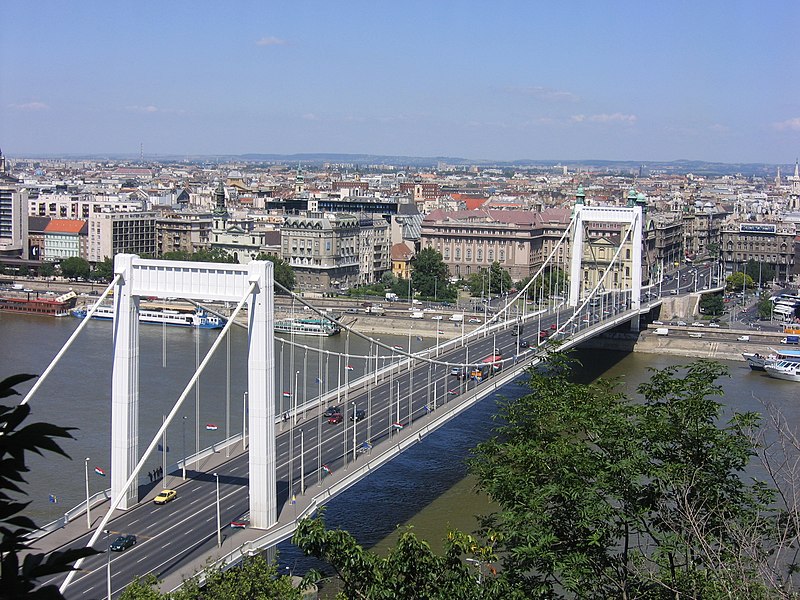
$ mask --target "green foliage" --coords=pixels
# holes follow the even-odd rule
[[[91,278],[96,281],[109,282],[114,278],[114,268],[113,259],[106,257],[104,260],[96,264],[91,274]]]
[[[724,302],[722,296],[718,294],[703,294],[700,299],[699,306],[702,310],[704,314],[717,316],[722,314],[724,311]]]
[[[599,380],[589,386],[570,382],[568,360],[557,354],[546,371],[531,373],[532,395],[502,407],[496,436],[477,447],[470,466],[480,485],[502,508],[482,521],[486,532],[499,535],[498,554],[503,557],[503,573],[516,589],[530,590],[530,597],[630,598],[635,597],[757,597],[765,590],[752,557],[741,552],[738,543],[742,533],[766,530],[770,516],[771,493],[759,484],[746,482],[741,474],[754,450],[747,432],[759,423],[755,414],[734,415],[727,423],[720,423],[720,404],[713,399],[722,393],[715,380],[726,373],[724,366],[704,361],[654,372],[650,382],[640,385],[641,402],[633,402],[618,391],[616,381]]]
[[[764,319],[770,319],[772,316],[774,305],[770,299],[770,295],[766,292],[762,292],[759,296],[758,301],[756,306],[759,318]]]
[[[299,590],[292,587],[291,577],[278,575],[276,566],[269,563],[261,554],[250,557],[246,557],[239,566],[225,571],[214,569],[207,570],[204,587],[200,587],[194,579],[187,580],[179,590],[170,594],[161,594],[158,590],[158,579],[152,574],[142,579],[137,579],[127,587],[120,597],[123,600],[212,600],[220,599],[231,600],[299,600],[303,597]]]
[[[548,298],[553,295],[566,295],[566,291],[568,286],[568,277],[566,272],[557,267],[547,267],[542,271],[537,280],[529,289],[528,294],[528,298]],[[517,288],[522,289],[532,278],[528,277],[517,283]]]
[[[457,288],[448,282],[449,273],[440,253],[432,248],[425,248],[415,255],[411,261],[412,271],[412,288],[424,298],[443,300],[452,300],[457,297]]]
[[[492,564],[496,559],[493,547],[480,544],[475,537],[452,530],[445,541],[443,555],[436,555],[427,543],[419,539],[410,531],[405,532],[385,558],[364,550],[347,531],[325,529],[323,517],[306,519],[300,522],[292,541],[306,553],[326,562],[334,568],[343,583],[344,598],[398,599],[415,598],[451,600],[472,600],[506,598],[526,598],[526,594],[514,593]],[[464,560],[471,556],[479,564],[480,572]]]
[[[42,277],[52,277],[55,273],[55,265],[50,262],[43,262],[39,268],[39,275]]]
[[[501,268],[499,262],[493,262],[488,271],[482,268],[479,272],[470,274],[466,281],[468,287],[472,296],[492,295],[495,296],[509,291],[513,287],[513,283],[509,273]]]
[[[79,278],[88,279],[90,275],[90,266],[87,260],[80,257],[69,257],[60,263],[61,272],[64,277],[70,279],[77,279]]]
[[[756,284],[759,282],[763,283],[772,280],[775,276],[775,268],[770,264],[750,259],[745,266],[745,272]]]
[[[268,261],[272,262],[274,266],[273,272],[275,281],[287,290],[291,291],[295,285],[295,275],[293,270],[289,263],[274,255],[261,252],[257,255],[255,260]],[[280,288],[276,288],[276,293],[283,294],[287,293]]]
[[[10,494],[26,494],[19,485],[25,483],[24,474],[29,470],[25,461],[26,453],[33,452],[41,455],[46,451],[68,457],[55,440],[59,438],[71,438],[70,429],[46,423],[23,424],[30,414],[30,407],[26,404],[11,407],[0,405],[0,534],[2,538],[0,542],[0,599],[22,598],[45,599],[62,597],[55,584],[37,588],[37,579],[71,570],[73,562],[84,556],[89,556],[99,553],[91,548],[72,549],[48,554],[32,553],[27,555],[20,566],[18,554],[27,547],[25,536],[38,528],[36,524],[22,513],[28,503],[15,501]],[[12,375],[0,382],[0,399],[20,395],[13,387],[36,377],[26,374]]]
[[[728,290],[737,291],[744,291],[749,288],[753,288],[754,284],[753,279],[748,275],[742,272],[736,272],[726,278],[726,286]]]

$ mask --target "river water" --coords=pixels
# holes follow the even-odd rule
[[[351,531],[362,545],[385,551],[408,524],[437,550],[449,526],[472,532],[477,527],[475,516],[492,510],[487,497],[474,493],[474,482],[467,478],[464,461],[470,449],[489,434],[497,398],[489,397],[331,502],[326,509],[327,525]],[[95,466],[108,470],[110,437],[111,322],[91,321],[31,402],[34,420],[76,427],[75,438],[62,444],[72,461],[51,455],[31,457],[28,488],[31,504],[27,513],[40,525],[58,517],[84,499],[84,457],[90,457],[90,472]],[[168,434],[169,461],[225,438],[226,399],[230,398],[230,432],[240,432],[246,363],[245,332],[233,330],[229,352],[225,342],[201,379],[199,422],[195,410],[198,397],[192,390]],[[216,332],[141,326],[141,372],[140,449],[150,440],[193,372],[196,364],[216,338]],[[80,322],[76,318],[54,319],[0,313],[0,379],[19,372],[41,374]],[[309,398],[347,378],[358,376],[368,369],[365,359],[332,357],[320,360],[316,353],[297,350],[292,361],[289,347],[276,340],[276,356],[284,355],[283,368],[277,379],[276,408],[281,411],[291,408],[292,399],[279,392],[297,390],[297,396]],[[726,410],[763,412],[762,400],[775,404],[794,424],[800,416],[797,384],[773,379],[749,369],[744,361],[725,362],[731,376],[722,380]],[[600,376],[623,378],[623,389],[632,397],[638,384],[649,377],[648,370],[689,363],[693,359],[659,355],[587,351],[576,353],[583,366],[580,377],[588,381]],[[370,342],[343,335],[323,340],[297,337],[295,341],[350,355],[370,355]],[[279,546],[283,566],[300,571],[312,564],[287,542]],[[432,341],[401,334],[396,336],[380,336],[383,342],[419,350]],[[527,392],[523,380],[502,389],[502,395],[516,398]],[[108,487],[108,479],[90,474],[91,493]],[[219,425],[216,431],[205,430],[207,422]],[[153,458],[153,468],[160,463],[160,458]],[[57,504],[49,501],[50,494],[58,499]]]

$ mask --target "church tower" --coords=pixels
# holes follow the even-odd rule
[[[213,212],[213,229],[217,231],[224,231],[230,215],[227,211],[225,203],[225,192],[222,182],[220,181],[214,193],[215,197],[215,206]]]
[[[294,195],[299,196],[303,194],[305,190],[304,177],[300,164],[298,164],[298,168],[296,174],[294,190]]]
[[[800,211],[800,167],[796,159],[796,162],[793,176],[786,177],[790,182],[788,210],[794,212]]]

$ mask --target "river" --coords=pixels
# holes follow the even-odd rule
[[[497,398],[489,397],[334,500],[325,509],[328,526],[350,530],[362,545],[385,551],[408,524],[437,550],[449,526],[472,532],[477,527],[475,516],[492,510],[487,497],[474,493],[474,482],[467,478],[464,461],[470,449],[489,434]],[[92,320],[32,401],[33,420],[78,427],[74,439],[62,443],[72,460],[51,456],[31,457],[28,490],[32,503],[27,513],[39,523],[46,523],[84,499],[83,457],[90,457],[90,472],[96,466],[107,470],[109,458],[111,323]],[[141,384],[140,440],[149,440],[193,373],[198,354],[201,360],[217,332],[143,326],[141,330]],[[199,421],[195,413],[196,394],[192,390],[168,435],[167,445],[174,460],[197,445],[203,448],[224,437],[227,390],[230,379],[231,432],[241,430],[245,358],[244,331],[233,331],[229,361],[225,343],[201,380]],[[23,372],[40,374],[80,322],[76,318],[52,319],[0,313],[0,378]],[[762,399],[771,401],[793,422],[798,422],[797,384],[773,379],[749,369],[743,361],[724,361],[731,375],[721,381],[725,394],[720,400],[729,411],[763,411]],[[583,351],[576,354],[584,366],[580,376],[587,381],[601,376],[622,378],[625,391],[634,396],[637,385],[648,378],[648,369],[688,363],[693,359],[651,354]],[[293,373],[302,372],[297,383],[298,393],[313,396],[320,387],[335,386],[339,377],[357,376],[365,370],[364,359],[345,359],[354,369],[348,372],[333,358],[326,360],[301,350],[285,361],[277,390],[294,390]],[[352,354],[369,354],[369,344],[351,335],[321,340],[326,349]],[[282,566],[299,571],[313,564],[288,543],[280,545]],[[383,342],[419,350],[431,342],[406,335],[380,336]],[[523,380],[502,389],[503,396],[517,397],[527,392]],[[90,474],[91,492],[108,487],[108,479]],[[277,394],[278,411],[286,409],[291,400]],[[296,338],[318,348],[320,339]],[[205,431],[206,423],[218,423],[218,431]],[[276,340],[276,356],[284,344]],[[57,504],[49,501],[50,494],[58,499]]]

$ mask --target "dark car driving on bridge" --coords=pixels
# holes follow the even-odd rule
[[[354,411],[356,412],[350,414],[350,420],[353,421],[359,421],[365,418],[366,414],[366,411],[362,409],[358,409]]]
[[[121,552],[130,547],[136,544],[136,535],[124,535],[116,538],[116,540],[110,544],[109,549],[111,551]]]
[[[329,418],[337,414],[341,414],[341,408],[338,406],[329,406],[324,412],[322,416],[326,418]]]

